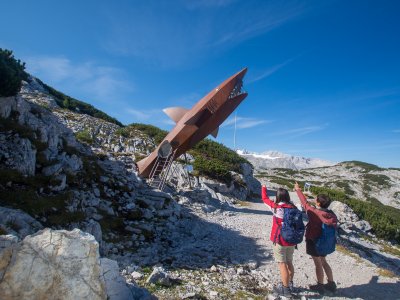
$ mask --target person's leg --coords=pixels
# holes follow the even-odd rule
[[[280,284],[274,288],[275,292],[277,292],[279,296],[280,295],[284,296],[291,299],[291,295],[289,287],[289,283],[290,277],[288,267],[286,261],[287,263],[287,254],[286,247],[285,247],[278,245],[274,245],[274,255],[280,271],[281,279],[281,284]]]
[[[289,273],[290,281],[293,282],[294,273],[293,260],[293,255],[295,247],[296,246],[289,246],[291,247],[287,247],[286,252],[286,259],[288,271]]]
[[[294,267],[292,262],[287,262],[287,267],[289,275],[289,280],[292,281],[293,281],[294,273]]]
[[[333,282],[334,281],[333,276],[332,270],[325,257],[320,257],[320,260],[324,271],[327,276],[329,282]]]
[[[284,262],[280,262],[278,263],[279,267],[281,276],[281,280],[284,287],[289,287],[290,276],[287,264]]]
[[[335,282],[334,282],[332,270],[325,257],[321,257],[321,262],[326,275],[327,275],[328,280],[327,284],[324,285],[324,288],[329,291],[334,293],[335,292],[336,292],[337,287]]]
[[[321,257],[312,256],[313,262],[314,260],[316,274],[317,280],[317,281],[319,284],[323,284],[324,280],[324,272],[321,260]]]

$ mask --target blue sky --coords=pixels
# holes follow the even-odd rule
[[[172,129],[172,124],[162,112],[163,108],[173,106],[190,107],[221,82],[244,67],[249,68],[243,84],[249,95],[237,110],[237,147],[253,151],[278,150],[286,153],[335,161],[360,160],[386,167],[400,167],[400,1],[240,1],[236,0],[116,1],[15,1],[3,1],[0,13],[0,47],[13,50],[16,57],[26,62],[28,71],[53,87],[71,96],[91,104],[126,124],[137,122],[153,124],[164,129]],[[233,148],[233,123],[231,118],[221,127],[217,141]]]

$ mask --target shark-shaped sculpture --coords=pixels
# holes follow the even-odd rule
[[[242,90],[243,78],[248,68],[244,69],[227,79],[210,92],[190,109],[175,107],[167,108],[163,110],[176,124],[156,149],[147,157],[137,163],[139,175],[144,177],[148,177],[156,161],[158,156],[164,156],[166,151],[171,151],[175,152],[173,160],[192,148],[209,134],[217,138],[219,127],[236,108],[246,97],[247,93]]]

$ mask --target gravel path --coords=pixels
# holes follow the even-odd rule
[[[217,224],[227,229],[237,232],[234,236],[235,240],[220,240],[221,244],[226,244],[229,249],[230,260],[239,262],[256,260],[259,265],[258,269],[264,273],[266,279],[275,284],[279,282],[279,274],[273,259],[272,248],[272,243],[269,239],[269,234],[272,221],[272,215],[260,199],[258,202],[251,202],[247,205],[229,209],[225,214],[201,214],[200,218],[207,222]],[[379,274],[383,272],[370,262],[352,253],[346,253],[342,250],[329,255],[327,259],[331,266],[338,286],[337,297],[375,299],[400,299],[400,282],[398,277],[386,277]],[[312,259],[305,252],[305,242],[299,244],[294,256],[295,276],[294,282],[296,286],[306,289],[310,284],[315,284],[315,275]],[[298,201],[297,195],[291,193],[292,200]],[[254,243],[246,243],[250,238]]]

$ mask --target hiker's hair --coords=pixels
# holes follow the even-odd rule
[[[319,203],[321,208],[328,208],[331,202],[331,200],[327,195],[323,194],[319,194],[317,197],[316,201]]]
[[[276,203],[282,202],[286,203],[290,203],[291,202],[289,193],[286,189],[280,188],[277,189],[276,199]]]

